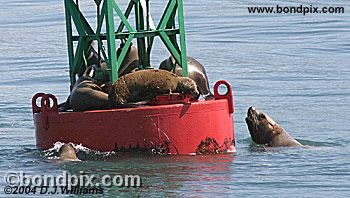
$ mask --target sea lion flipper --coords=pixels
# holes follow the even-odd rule
[[[58,105],[58,111],[60,112],[64,112],[70,110],[72,110],[72,108],[69,101],[70,101],[70,97],[69,95],[66,101],[67,102],[64,102]]]

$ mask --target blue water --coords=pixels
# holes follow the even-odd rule
[[[238,0],[212,1],[208,0],[194,1],[185,0],[185,16],[188,54],[196,58],[206,66],[211,85],[219,79],[225,79],[233,85],[235,101],[235,133],[237,141],[237,155],[163,157],[159,156],[89,156],[83,162],[58,163],[43,152],[36,150],[34,129],[31,108],[31,97],[38,92],[49,92],[55,94],[61,102],[68,96],[69,86],[63,2],[54,0],[13,0],[1,2],[0,13],[0,68],[1,72],[0,83],[0,196],[7,197],[3,192],[5,182],[2,176],[8,171],[22,171],[40,174],[61,174],[64,170],[72,173],[82,171],[98,174],[139,174],[143,180],[143,188],[106,188],[104,195],[109,197],[122,196],[178,197],[182,196],[207,197],[211,196],[236,197],[350,197],[350,191],[350,2],[346,0],[299,1],[295,0],[280,1]],[[264,149],[252,144],[244,119],[248,106],[256,106],[267,113],[301,142],[312,146],[311,148],[283,149]],[[345,14],[310,14],[305,16],[297,14],[249,14],[246,7],[264,5],[273,6],[277,4],[284,5],[345,6]],[[162,47],[153,51],[153,64],[156,65],[168,55]],[[160,0],[151,0],[155,21],[165,1]]]

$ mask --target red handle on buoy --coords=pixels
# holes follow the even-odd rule
[[[42,115],[41,116],[42,120],[42,124],[43,128],[47,129],[49,128],[48,115],[51,113],[57,113],[58,111],[57,99],[54,95],[50,94],[44,94],[46,95],[42,96],[41,103],[41,111]],[[52,107],[51,104],[51,99],[53,102]]]
[[[223,80],[218,80],[214,86],[214,95],[216,100],[221,99],[227,99],[228,101],[229,108],[229,112],[231,115],[234,111],[234,104],[232,92],[232,86],[227,81]],[[219,92],[219,86],[221,85],[225,85],[227,89],[227,92],[225,94],[221,95]]]
[[[45,93],[38,93],[34,95],[32,99],[32,108],[33,114],[36,113],[42,112],[41,111],[41,107],[38,107],[37,104],[37,99],[39,98],[43,98],[41,97],[45,96]]]
[[[58,112],[58,108],[57,99],[54,95],[50,94],[46,94],[42,97],[41,104],[41,108],[42,112]],[[51,99],[53,101],[52,108],[51,105]]]

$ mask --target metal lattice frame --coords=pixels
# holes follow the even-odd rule
[[[84,60],[84,54],[90,49],[92,41],[96,40],[103,57],[106,61],[110,74],[111,81],[114,82],[118,79],[118,71],[125,57],[133,39],[137,39],[137,45],[139,57],[139,68],[145,68],[150,67],[150,56],[155,36],[160,37],[166,47],[179,65],[183,67],[183,76],[188,76],[186,53],[186,48],[184,22],[183,4],[183,0],[169,0],[158,25],[155,29],[150,29],[149,24],[149,13],[145,17],[141,6],[140,0],[130,0],[124,14],[118,4],[113,0],[94,0],[98,11],[97,18],[97,27],[95,32],[91,27],[79,8],[77,1],[71,0],[64,0],[65,4],[67,38],[71,85],[75,84],[75,76],[78,72]],[[126,44],[118,58],[116,54],[116,39],[126,39]],[[133,9],[135,10],[135,14],[136,30],[131,26],[128,19]],[[116,13],[120,21],[116,31],[115,32],[114,19]],[[99,46],[103,46],[103,40],[107,41],[107,53]],[[106,32],[101,34],[101,31],[104,21],[106,26]],[[76,28],[78,35],[73,35],[73,24]],[[74,53],[73,42],[78,42]],[[179,46],[177,42],[176,35],[179,35]],[[177,16],[178,27],[176,27],[176,12]],[[150,0],[146,0],[147,8]],[[123,32],[124,27],[127,31]],[[146,20],[146,26],[144,23]]]

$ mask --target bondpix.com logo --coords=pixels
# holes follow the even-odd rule
[[[69,188],[79,186],[91,186],[100,187],[98,186],[107,187],[111,186],[122,187],[142,187],[142,181],[140,175],[108,175],[110,174],[100,175],[88,174],[82,171],[79,172],[79,174],[71,174],[64,171],[60,174],[56,175],[42,174],[31,174],[21,171],[17,172],[13,171],[5,174],[4,179],[7,185],[12,186],[34,186],[38,187],[45,186],[63,186]]]

